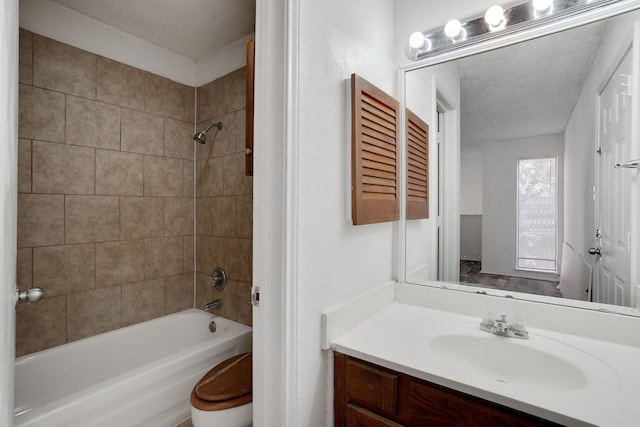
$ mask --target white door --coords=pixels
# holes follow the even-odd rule
[[[15,335],[15,316],[14,303],[16,254],[17,180],[17,158],[18,66],[18,0],[4,0],[0,8],[0,82],[0,210],[1,214],[0,225],[0,426],[11,426],[13,418],[13,378]]]
[[[633,49],[629,48],[624,54],[607,81],[599,96],[599,131],[600,153],[597,159],[598,175],[597,201],[597,216],[596,221],[600,236],[598,240],[601,254],[596,263],[596,273],[594,285],[594,301],[609,304],[628,306],[633,305],[630,281],[631,235],[631,185],[632,169],[614,168],[614,164],[631,160],[632,100],[631,85]]]

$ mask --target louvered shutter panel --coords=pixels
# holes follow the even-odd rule
[[[407,108],[406,113],[407,153],[407,219],[420,219],[429,217],[429,207],[428,190],[429,186],[428,173],[428,125],[416,115]]]
[[[353,74],[351,78],[352,100],[352,219],[354,225],[367,224],[398,220],[400,195],[398,170],[399,169],[398,131],[400,126],[399,117],[399,104],[395,99],[357,75]]]

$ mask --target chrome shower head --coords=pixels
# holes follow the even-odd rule
[[[202,131],[197,132],[193,137],[194,141],[195,141],[201,144],[205,144],[206,142],[206,134],[211,128],[215,127],[219,130],[221,130],[223,126],[222,122],[216,122],[218,123],[213,123],[207,127],[207,128]]]

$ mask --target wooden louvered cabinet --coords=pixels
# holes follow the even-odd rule
[[[555,423],[459,392],[342,354],[336,352],[334,362],[334,427],[423,427],[427,426],[450,427],[466,426],[470,427],[557,426]]]
[[[406,112],[406,124],[407,146],[406,154],[407,158],[407,205],[406,218],[410,220],[413,219],[423,219],[429,217],[429,181],[428,176],[429,150],[428,125],[414,113],[407,109]]]
[[[361,77],[353,74],[351,78],[352,106],[352,219],[354,225],[367,224],[398,220],[400,210],[399,159],[398,138],[400,122],[398,101]]]

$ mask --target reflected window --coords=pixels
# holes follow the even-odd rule
[[[517,268],[538,271],[557,272],[557,158],[538,158],[536,159],[518,159],[517,238]]]

